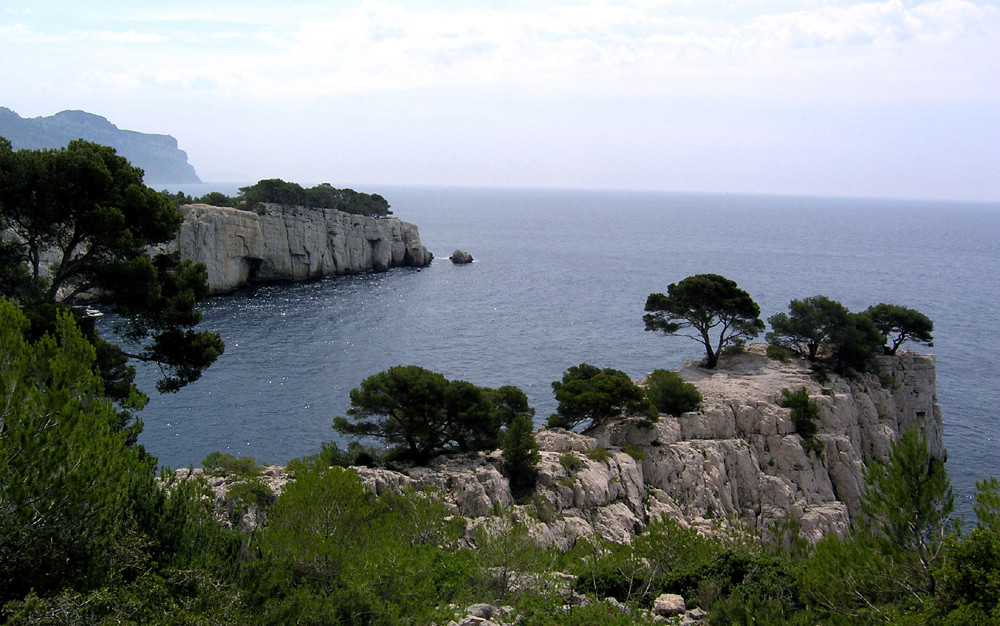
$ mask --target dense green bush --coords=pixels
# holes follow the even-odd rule
[[[803,387],[793,393],[787,389],[782,390],[782,398],[779,404],[783,407],[791,409],[790,415],[797,432],[804,440],[813,438],[817,431],[816,420],[819,414],[819,408],[817,404],[809,399],[807,388]]]
[[[559,460],[560,464],[567,472],[572,473],[580,470],[586,468],[586,463],[576,455],[576,453],[571,450],[566,450],[560,453]]]
[[[653,423],[657,418],[656,409],[637,385],[622,371],[610,368],[601,368],[585,363],[568,368],[560,381],[553,381],[552,386],[558,404],[556,413],[548,418],[547,427],[571,429],[583,424],[585,429],[594,427],[608,420],[625,415],[638,415]]]
[[[261,468],[253,457],[242,457],[238,458],[230,454],[217,451],[208,454],[200,463],[206,472],[217,475],[227,475],[248,478],[258,476],[261,472]]]
[[[415,365],[393,367],[364,379],[359,387],[350,391],[351,407],[346,411],[349,418],[335,417],[333,427],[339,432],[358,438],[377,438],[391,446],[390,456],[425,463],[435,456],[449,451],[464,452],[490,450],[500,447],[503,427],[518,414],[534,415],[522,390],[512,386],[490,389],[459,380],[451,381],[440,374]]]
[[[336,189],[327,182],[307,189],[298,184],[277,179],[265,179],[247,187],[240,188],[240,196],[221,206],[236,206],[251,210],[264,203],[272,203],[290,206],[304,206],[310,208],[323,208],[334,209],[350,213],[379,217],[390,215],[389,204],[381,195],[357,192],[352,189]]]
[[[675,416],[679,416],[685,412],[694,411],[700,407],[702,400],[701,394],[693,384],[685,382],[677,372],[661,369],[657,369],[648,375],[645,382],[646,395],[661,413],[665,413]]]
[[[502,454],[504,471],[508,478],[511,491],[516,500],[522,500],[534,490],[538,474],[537,466],[540,459],[540,454],[533,430],[533,424],[529,416],[525,414],[521,414],[514,417],[503,438]]]

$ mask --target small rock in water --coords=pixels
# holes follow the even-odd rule
[[[454,264],[465,264],[470,263],[474,260],[472,256],[469,252],[462,250],[455,250],[452,254],[450,258]]]

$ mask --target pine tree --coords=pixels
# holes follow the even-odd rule
[[[925,436],[913,426],[893,445],[886,463],[871,463],[866,471],[866,487],[862,502],[863,519],[868,529],[886,552],[916,558],[911,582],[922,582],[925,591],[934,592],[934,581],[931,570],[941,553],[950,528],[949,519],[954,507],[954,496],[942,461],[930,455]]]

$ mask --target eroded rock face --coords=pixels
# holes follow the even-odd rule
[[[208,283],[213,293],[227,292],[249,282],[283,280],[301,280],[336,275],[385,270],[391,267],[409,266],[422,267],[430,263],[433,256],[420,242],[417,226],[394,218],[376,218],[356,215],[330,209],[313,209],[268,205],[261,214],[236,209],[195,204],[182,207],[185,219],[173,248],[180,251],[182,258],[204,263],[208,272]]]

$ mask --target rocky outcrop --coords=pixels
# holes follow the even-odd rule
[[[455,264],[465,264],[472,263],[474,259],[470,253],[466,251],[462,250],[455,250],[450,257],[450,260]]]
[[[777,521],[790,517],[800,522],[802,535],[814,542],[829,533],[844,534],[859,511],[866,463],[886,461],[892,442],[913,425],[926,435],[932,454],[944,460],[941,413],[937,404],[934,357],[912,354],[879,358],[879,374],[850,379],[834,376],[822,385],[814,380],[805,361],[777,362],[766,357],[762,346],[754,346],[745,354],[723,358],[715,371],[689,365],[680,371],[683,378],[697,386],[703,397],[702,409],[677,418],[664,415],[652,426],[637,420],[622,419],[583,435],[553,428],[536,432],[541,455],[536,493],[525,503],[516,505],[502,472],[501,452],[439,457],[427,466],[398,471],[355,467],[364,484],[376,494],[413,488],[439,493],[453,514],[470,518],[470,527],[489,522],[498,511],[510,511],[514,518],[528,523],[538,540],[568,551],[580,537],[595,535],[626,544],[653,519],[665,515],[710,532],[734,522],[742,529],[766,535]],[[823,444],[819,453],[804,448],[786,409],[780,406],[781,390],[804,388],[820,409],[816,439]]]
[[[302,280],[337,275],[383,270],[401,266],[423,267],[430,263],[433,256],[420,242],[417,227],[396,218],[376,218],[352,214],[330,209],[313,209],[268,205],[259,213],[235,209],[196,204],[182,207],[185,218],[177,240],[170,249],[179,249],[181,257],[206,264],[210,289],[214,293],[226,292],[248,283],[284,280]]]
[[[651,427],[637,420],[619,420],[584,435],[561,430],[543,430],[535,433],[541,452],[537,490],[529,504],[515,505],[500,470],[500,452],[438,459],[428,467],[408,470],[406,475],[386,470],[357,469],[372,489],[433,486],[455,512],[474,519],[511,506],[519,517],[533,524],[538,538],[566,550],[580,537],[595,534],[624,544],[654,518],[665,514],[707,530],[735,521],[748,530],[765,534],[773,524],[789,515],[800,522],[802,535],[815,542],[827,533],[844,534],[860,509],[864,467],[871,461],[886,461],[892,442],[913,425],[926,434],[932,454],[944,460],[941,411],[937,404],[934,357],[912,354],[879,358],[879,373],[850,379],[833,376],[824,385],[814,381],[804,361],[777,362],[764,356],[763,346],[754,346],[745,354],[724,358],[713,372],[690,364],[681,371],[682,377],[696,385],[704,398],[702,409],[676,418],[664,415]],[[803,386],[820,408],[817,439],[823,446],[819,454],[805,449],[790,417],[790,410],[779,405],[782,389],[797,390]]]

